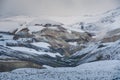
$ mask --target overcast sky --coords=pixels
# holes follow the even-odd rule
[[[0,13],[12,14],[14,13],[15,15],[16,12],[20,14],[25,13],[23,12],[28,13],[34,15],[39,15],[43,16],[41,15],[54,16],[73,16],[86,15],[93,14],[93,15],[102,13],[106,11],[116,7],[118,5],[118,1],[120,0],[3,0],[2,6],[0,7],[3,11]]]

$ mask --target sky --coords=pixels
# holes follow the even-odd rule
[[[71,16],[88,15],[94,15],[99,14],[114,8],[118,6],[119,5],[118,1],[120,0],[0,0],[1,1],[0,4],[0,9],[1,14],[8,15],[24,14],[35,15],[46,16],[44,15],[49,16]]]

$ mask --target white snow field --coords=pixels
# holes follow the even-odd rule
[[[26,68],[14,70],[10,72],[6,72],[0,73],[0,80],[119,80],[120,78],[120,61],[115,60],[111,61],[113,60],[109,61],[103,61],[97,62],[87,63],[76,67],[68,68],[52,68],[40,70],[38,69]]]

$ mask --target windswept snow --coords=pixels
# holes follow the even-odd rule
[[[11,49],[19,51],[24,52],[35,54],[44,55],[46,54],[52,57],[61,56],[59,53],[54,53],[41,51],[37,51],[33,49],[24,47],[10,47]]]
[[[49,50],[50,44],[43,42],[37,42],[35,43],[31,43],[34,45],[39,47],[48,48]]]
[[[120,74],[119,76],[120,72],[119,70],[120,68],[120,61],[114,60],[112,61],[104,61],[89,63],[81,65],[77,67],[69,68],[50,68],[43,70],[26,68],[22,69],[18,69],[11,72],[8,72],[0,73],[0,79],[3,80],[22,80],[20,79],[25,80],[119,80],[120,78]]]
[[[10,21],[0,21],[0,31],[3,32],[11,32],[18,28],[20,28],[20,27],[19,23]]]
[[[41,26],[30,26],[27,28],[31,31],[28,32],[35,32],[43,30],[45,27]]]
[[[94,43],[87,46],[89,47],[82,49],[84,50],[79,51],[72,55],[72,59],[73,57],[74,59],[79,58],[79,60],[78,64],[81,64],[95,61],[106,60],[120,60],[120,53],[119,55],[120,51],[120,40],[117,40],[119,41],[109,43],[105,44],[107,43],[103,44],[105,43]]]

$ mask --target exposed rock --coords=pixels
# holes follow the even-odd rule
[[[0,39],[1,38],[4,36],[0,35]]]
[[[53,26],[57,27],[58,26],[62,26],[63,24],[55,21],[49,20],[45,20],[37,19],[35,20],[31,22],[30,22],[29,26],[40,26],[49,27]]]
[[[72,54],[74,53],[68,54],[71,52],[70,49],[70,44],[67,42],[77,42],[79,44],[86,43],[90,41],[91,40],[91,36],[86,33],[72,32],[70,33],[66,31],[68,30],[65,29],[61,31],[61,29],[56,29],[46,28],[41,31],[34,33],[36,41],[40,41],[47,42],[50,44],[51,44],[52,48],[58,50],[56,49],[60,49],[63,50],[62,54],[65,54],[67,56],[71,55]]]
[[[111,36],[120,34],[120,28],[116,28],[118,29],[114,29],[110,31],[109,30],[106,34],[108,35],[106,36]]]
[[[29,29],[28,28],[24,28],[20,30],[21,31],[16,32],[13,38],[15,40],[19,39],[20,38],[32,38],[33,36],[33,35],[29,33]]]
[[[120,39],[120,29],[118,27],[117,29],[113,29],[113,30],[107,32],[105,37],[101,40],[103,43],[110,42],[114,42]]]
[[[44,22],[41,22],[37,21],[39,22],[34,22],[28,25],[20,25],[24,28],[21,28],[14,30],[12,34],[9,34],[13,36],[11,38],[8,33],[7,35],[2,34],[3,37],[5,36],[5,39],[4,38],[1,39],[5,40],[5,44],[5,46],[0,46],[0,56],[7,56],[12,57],[11,61],[14,57],[15,59],[12,63],[6,62],[2,63],[3,66],[7,67],[8,65],[11,66],[11,67],[7,69],[9,70],[17,68],[32,66],[30,67],[37,67],[32,65],[34,64],[39,65],[46,65],[54,67],[69,67],[76,66],[77,60],[71,59],[69,59],[69,56],[85,47],[80,45],[86,43],[90,41],[92,36],[89,34],[85,32],[78,32],[69,30],[63,27],[63,24],[59,23],[49,22],[48,23]],[[33,42],[44,42],[50,44],[49,49],[44,48],[42,47],[38,47],[39,45],[37,44],[38,46],[32,45]],[[14,49],[13,48],[18,48],[20,47],[25,47],[21,49],[29,49],[36,50],[36,52],[39,52],[34,54],[34,50],[33,53],[25,51],[24,52],[19,51],[19,50],[17,51]],[[49,53],[58,53],[62,54],[62,57],[58,56],[54,57],[49,56]],[[38,30],[31,30],[29,26],[37,26]],[[76,45],[72,46],[74,45],[69,44],[69,42],[76,42]],[[47,55],[45,54],[44,53],[44,52],[48,52]],[[23,65],[19,65],[16,63],[19,63]],[[41,55],[42,53],[43,51],[43,55]],[[5,47],[6,45],[8,47]],[[6,59],[9,60],[9,58]],[[17,61],[16,60],[17,59],[19,61]],[[10,65],[13,64],[15,65]],[[10,48],[8,48],[9,46]],[[10,47],[14,47],[12,48]],[[6,64],[7,63],[9,64]],[[5,64],[7,65],[4,65]]]
[[[50,47],[52,52],[57,52],[63,55],[64,56],[69,56],[75,52],[79,49],[80,49],[79,46],[73,48],[76,50],[72,51],[71,50],[71,44],[70,46],[69,42],[75,42],[79,45],[80,44],[86,43],[90,41],[92,36],[86,32],[85,33],[73,31],[68,31],[68,29],[64,28],[63,24],[61,23],[49,20],[36,20],[34,21],[33,21],[28,24],[23,26],[22,24],[22,27],[24,28],[17,29],[13,31],[14,35],[13,40],[19,41],[23,43],[21,44],[17,44],[13,44],[9,42],[7,42],[7,46],[17,45],[18,46],[24,46],[26,45],[22,45],[22,44],[26,44],[26,43],[28,44],[34,42],[46,42],[50,44],[52,46]],[[32,32],[31,31],[29,27],[30,26],[40,26],[37,28],[41,27],[40,28],[37,32],[36,30]],[[27,46],[28,48],[30,45]]]
[[[10,71],[15,69],[22,68],[37,68],[39,69],[44,68],[42,66],[31,62],[26,61],[14,60],[6,60],[8,61],[4,60],[0,60],[0,72]]]
[[[105,43],[108,42],[114,42],[120,39],[120,35],[116,35],[112,36],[106,37],[101,40],[101,42]]]

